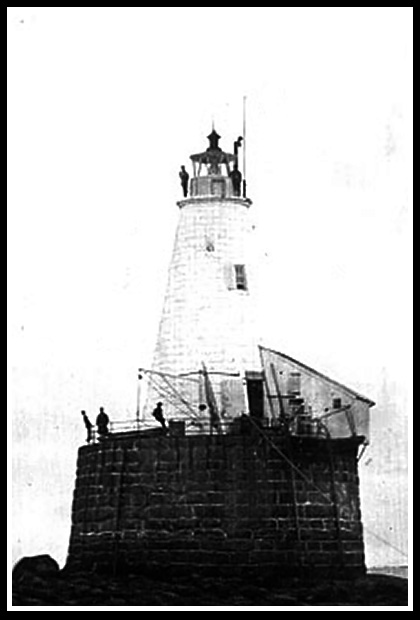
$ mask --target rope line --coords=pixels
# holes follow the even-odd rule
[[[178,402],[178,398],[173,394],[169,390],[166,386],[159,384],[157,380],[150,375],[149,380],[152,386],[162,398],[167,399],[171,405],[181,413],[181,414],[189,416],[196,424],[200,421],[197,414],[193,414],[190,410],[186,408],[184,409]],[[186,407],[187,407],[187,403],[182,403]]]
[[[396,551],[406,558],[408,559],[409,555],[391,543],[374,532],[369,528],[364,526],[364,530],[371,535],[384,544],[388,546]]]
[[[164,386],[160,385],[154,378],[150,377],[149,376],[149,380],[152,387],[158,394],[162,399],[167,399],[170,404],[174,406],[174,408],[178,411],[183,415],[188,414],[188,412],[184,410]]]
[[[167,377],[163,376],[163,379],[168,386],[168,387],[181,402],[187,407],[190,412],[190,416],[191,415],[197,418],[198,416],[191,404],[189,403],[169,381]]]
[[[333,504],[333,502],[329,496],[327,495],[312,481],[291,461],[265,433],[258,426],[250,416],[249,418],[253,424],[264,438],[280,455],[299,475],[303,479],[310,485],[320,493],[328,502],[328,503]]]
[[[327,501],[333,505],[334,503],[330,498],[297,467],[259,427],[251,417],[249,418],[253,424],[264,438],[301,477],[322,495]],[[388,546],[407,558],[409,557],[408,554],[403,551],[388,541],[377,534],[367,526],[363,525],[363,529],[368,533],[384,544]]]

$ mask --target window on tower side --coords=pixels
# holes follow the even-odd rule
[[[235,273],[235,277],[236,289],[241,290],[247,290],[247,282],[245,269],[245,265],[234,265]]]
[[[288,377],[287,390],[289,396],[300,396],[301,390],[301,374],[298,372],[290,372]]]

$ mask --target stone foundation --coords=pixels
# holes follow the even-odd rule
[[[269,573],[279,575],[306,575],[316,577],[329,574],[350,576],[364,574],[365,568],[357,467],[357,453],[361,438],[332,440],[294,437],[288,444],[282,436],[266,430],[264,436],[257,432],[249,434],[201,436],[143,436],[139,433],[110,437],[101,443],[80,447],[78,457],[77,475],[72,512],[72,526],[67,566],[108,571],[222,574],[236,575]],[[285,456],[295,464],[296,469],[291,467]]]

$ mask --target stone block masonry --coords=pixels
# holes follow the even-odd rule
[[[263,574],[320,576],[331,575],[353,576],[363,574],[365,570],[357,465],[358,438],[332,440],[294,437],[289,443],[273,432],[244,435],[157,436],[121,435],[79,449],[76,481],[72,511],[72,524],[67,566],[116,572],[160,572],[180,574],[196,573],[223,575]]]

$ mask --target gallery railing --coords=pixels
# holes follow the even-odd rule
[[[171,436],[208,435],[241,435],[250,433],[256,429],[271,431],[277,434],[305,437],[326,437],[329,433],[321,420],[307,416],[300,416],[286,422],[278,419],[273,420],[253,418],[244,415],[230,420],[220,420],[213,423],[209,420],[170,419],[164,428],[158,423],[152,420],[148,421],[133,419],[110,422],[107,434],[99,434],[96,429],[92,429],[91,443],[105,441],[109,439],[131,435],[154,436],[160,436],[167,435]]]

